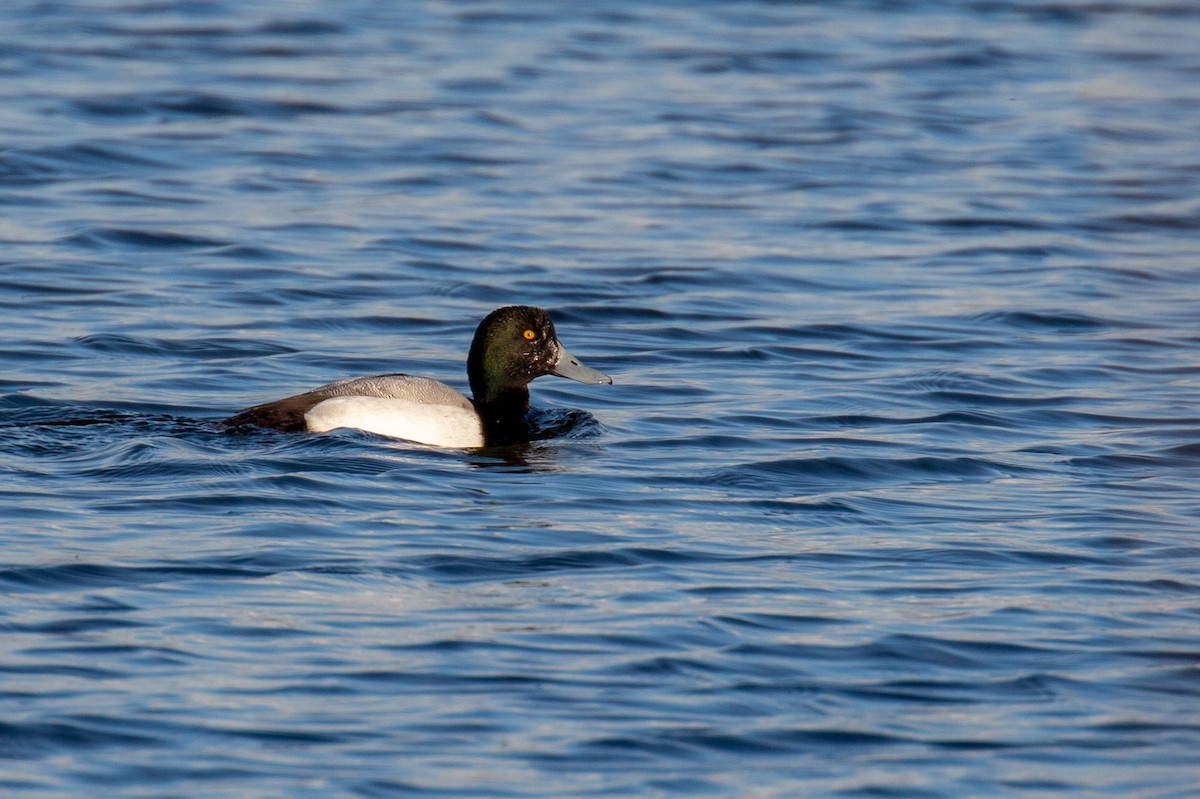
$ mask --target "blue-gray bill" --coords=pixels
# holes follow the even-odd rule
[[[554,366],[550,369],[550,373],[559,376],[589,384],[611,384],[613,379],[603,373],[584,365],[560,344],[558,358]]]

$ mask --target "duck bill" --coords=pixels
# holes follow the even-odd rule
[[[558,348],[558,359],[549,371],[551,374],[589,384],[612,384],[612,378],[583,364],[559,343]]]

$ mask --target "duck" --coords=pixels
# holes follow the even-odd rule
[[[292,432],[304,431],[318,433],[347,428],[432,446],[452,448],[492,447],[527,441],[530,431],[526,418],[529,408],[529,382],[544,375],[555,375],[587,384],[612,384],[612,378],[579,362],[561,343],[547,311],[533,306],[505,306],[492,311],[478,325],[466,360],[471,399],[448,385],[432,379],[400,373],[365,376],[338,381],[305,392],[242,410],[220,423],[228,429],[250,426]]]

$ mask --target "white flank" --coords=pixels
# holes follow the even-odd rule
[[[402,399],[362,396],[332,397],[315,405],[305,416],[308,429],[313,432],[322,432],[339,428],[353,428],[377,434],[435,446],[460,448],[479,447],[484,445],[482,425],[474,410],[453,406],[421,403]]]

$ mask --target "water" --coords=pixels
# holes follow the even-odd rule
[[[137,2],[8,2],[0,12],[0,592],[0,791],[20,797],[465,797],[1194,797],[1200,790],[1200,513],[1199,9],[1171,3],[637,3]],[[611,388],[545,378],[532,385],[540,436],[526,447],[480,452],[429,449],[356,433],[223,435],[213,423],[240,408],[347,376],[402,370],[466,386],[462,363],[476,322],[492,307],[517,302],[549,307],[568,348],[617,381]]]

